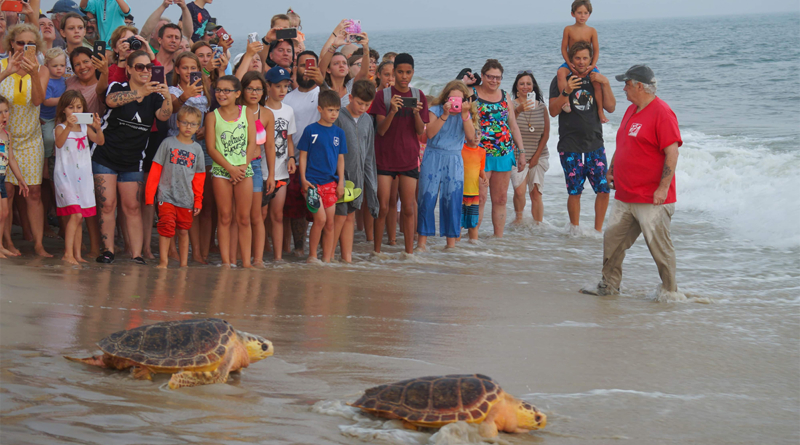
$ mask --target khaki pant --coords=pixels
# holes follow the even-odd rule
[[[677,285],[675,276],[676,264],[675,252],[670,236],[670,226],[675,204],[658,205],[639,203],[627,203],[616,200],[604,235],[603,284],[615,290],[619,289],[622,277],[622,264],[627,251],[634,243],[640,234],[644,235],[645,241],[656,264],[665,291],[677,292]]]

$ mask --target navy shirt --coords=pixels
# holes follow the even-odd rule
[[[339,178],[337,172],[338,156],[347,153],[346,139],[344,131],[339,127],[334,125],[327,127],[315,122],[306,127],[298,145],[298,150],[307,152],[306,172],[305,176],[307,181],[316,185],[323,185],[333,182],[338,182]]]

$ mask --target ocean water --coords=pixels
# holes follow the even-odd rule
[[[800,439],[800,254],[798,176],[800,169],[800,121],[794,77],[800,72],[800,14],[593,23],[601,40],[600,70],[610,76],[641,62],[651,66],[659,79],[659,94],[677,113],[684,141],[677,169],[678,202],[672,225],[681,295],[670,301],[657,301],[658,274],[641,237],[625,258],[622,296],[598,298],[577,293],[600,280],[602,236],[592,232],[593,200],[590,190],[583,197],[582,233],[569,233],[563,175],[556,153],[557,119],[551,130],[551,167],[544,186],[545,224],[533,226],[527,206],[524,224],[507,227],[504,239],[491,238],[491,223],[484,220],[479,243],[444,252],[444,240],[429,238],[430,253],[406,256],[400,247],[385,247],[381,258],[370,257],[371,245],[357,233],[353,265],[308,266],[298,257],[260,271],[224,270],[213,265],[166,271],[119,261],[111,266],[90,264],[81,270],[63,266],[57,259],[22,258],[3,262],[0,271],[0,429],[8,443],[371,443],[416,444],[479,443],[475,428],[461,423],[436,431],[413,432],[346,406],[371,386],[423,375],[482,372],[495,378],[505,390],[537,406],[549,417],[546,429],[526,435],[502,435],[498,443],[614,443],[659,444],[798,443]],[[169,392],[162,376],[153,382],[135,381],[128,374],[87,368],[62,359],[60,355],[82,356],[96,352],[95,342],[115,331],[151,322],[207,316],[224,317],[239,329],[263,335],[275,343],[276,356],[255,364],[227,384]],[[415,85],[433,94],[466,65],[478,70],[486,58],[498,58],[507,69],[503,87],[508,90],[518,70],[532,69],[545,90],[561,61],[558,49],[563,24],[473,29],[467,40],[463,30],[417,30],[406,32],[373,32],[364,24],[377,51],[411,52],[417,60]],[[619,106],[604,129],[609,156],[626,103],[621,84],[612,81]],[[309,34],[308,47],[319,48],[327,33]]]

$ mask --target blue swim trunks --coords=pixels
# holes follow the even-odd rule
[[[610,191],[606,180],[607,166],[607,161],[604,146],[597,150],[586,153],[581,153],[559,152],[560,161],[564,171],[567,189],[569,195],[580,195],[583,191],[585,180],[588,179],[595,193],[609,193]]]

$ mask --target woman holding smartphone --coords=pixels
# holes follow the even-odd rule
[[[142,257],[143,238],[142,217],[139,194],[144,178],[142,168],[145,147],[155,120],[167,122],[172,114],[172,101],[166,83],[151,82],[151,72],[153,64],[145,51],[134,51],[125,62],[129,83],[114,83],[110,86],[106,99],[106,104],[110,110],[105,117],[105,144],[95,147],[92,160],[97,208],[105,250],[96,260],[101,263],[111,263],[115,260],[114,251],[115,213],[117,206],[117,190],[121,199],[121,211],[125,214],[132,259],[139,264],[147,264]]]
[[[427,250],[426,242],[428,236],[435,236],[435,207],[440,194],[440,235],[447,237],[446,248],[453,248],[461,233],[461,206],[463,197],[464,167],[461,153],[466,139],[473,146],[477,141],[476,129],[471,118],[471,110],[472,104],[468,99],[470,91],[462,81],[455,80],[449,82],[432,104],[429,110],[430,120],[426,127],[428,142],[420,167],[417,231],[419,235],[417,250],[423,252]]]
[[[511,181],[515,191],[513,200],[516,216],[514,223],[522,223],[526,197],[526,190],[530,187],[531,212],[535,225],[543,222],[543,215],[542,188],[545,174],[549,167],[549,152],[547,146],[550,129],[550,121],[547,107],[537,82],[530,70],[519,72],[512,87],[512,95],[514,99],[514,110],[517,120],[518,128],[525,146],[537,148],[522,171],[511,171]]]
[[[346,31],[351,22],[347,19],[341,21],[331,34],[322,49],[319,64],[319,70],[325,74],[325,85],[330,89],[338,93],[343,107],[347,106],[349,102],[349,94],[355,81],[368,78],[370,62],[369,53],[369,40],[366,33],[359,33],[353,35],[362,46],[363,52],[361,64],[355,76],[351,76],[348,58],[336,50],[347,43],[349,35]]]
[[[492,220],[495,237],[503,237],[506,218],[507,193],[512,169],[516,168],[520,171],[524,170],[525,158],[524,143],[521,137],[512,104],[505,91],[499,88],[503,77],[503,66],[495,59],[488,59],[481,70],[482,84],[473,88],[473,92],[477,95],[481,129],[481,145],[486,151],[485,173],[489,181],[489,187],[492,203]],[[487,197],[487,189],[481,187],[479,221],[482,221],[484,207]]]
[[[8,50],[9,57],[0,61],[0,94],[9,100],[10,109],[7,129],[17,162],[23,178],[17,178],[10,170],[6,178],[6,185],[9,209],[13,208],[13,201],[15,197],[15,186],[20,185],[20,179],[27,183],[29,190],[28,196],[24,198],[27,205],[27,216],[34,239],[34,250],[38,256],[52,257],[44,248],[42,244],[44,229],[44,209],[41,197],[41,189],[44,161],[44,148],[39,117],[39,107],[45,99],[45,92],[39,78],[39,64],[36,57],[38,50],[44,47],[38,28],[30,24],[19,24],[10,28],[5,36],[3,43]],[[8,250],[16,251],[10,237],[11,223],[5,225],[5,239]]]

